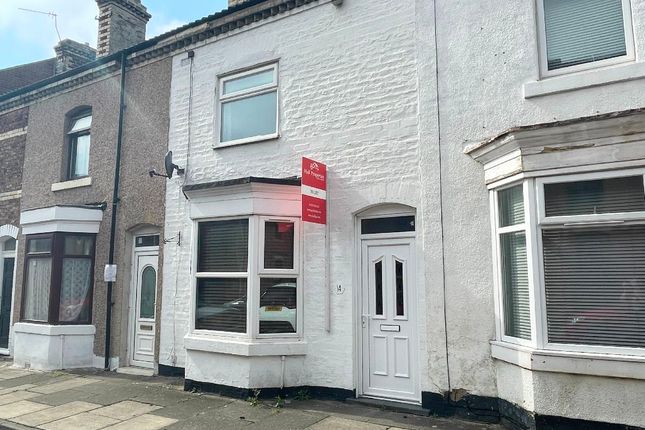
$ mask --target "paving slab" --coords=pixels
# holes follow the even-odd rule
[[[40,428],[47,430],[98,430],[119,423],[119,420],[111,418],[93,414],[91,412],[87,412],[68,417],[66,418],[41,425]]]
[[[77,378],[79,377],[63,381],[40,386],[30,389],[30,391],[35,392],[42,394],[49,394],[65,390],[70,389],[76,388],[82,386],[100,382],[99,380],[86,378]]]
[[[252,406],[247,402],[236,400],[220,408],[219,409],[219,413],[224,417],[229,418],[234,420],[239,419],[256,422],[271,416],[276,413],[276,409],[260,403],[255,406]]]
[[[21,377],[9,379],[0,379],[0,388],[9,388],[25,384],[42,385],[74,378],[73,376],[69,375],[62,376],[58,374],[33,372],[29,374]]]
[[[108,430],[130,430],[134,429],[139,430],[156,430],[163,429],[177,422],[178,420],[160,416],[144,414],[130,419],[115,425],[105,428]]]
[[[173,404],[151,412],[151,414],[183,420],[196,417],[205,413],[211,410],[217,409],[231,402],[233,400],[209,396],[204,397],[188,394],[188,398],[181,402]]]
[[[52,406],[59,406],[70,402],[79,401],[84,401],[94,403],[93,398],[97,395],[88,393],[75,389],[69,389],[49,394],[41,394],[30,399],[32,401],[45,404]]]
[[[45,409],[49,408],[49,406],[38,403],[23,400],[1,406],[0,407],[0,419],[8,419],[35,412]]]
[[[20,385],[12,387],[1,389],[0,390],[0,395],[8,394],[17,391],[24,391],[37,386],[34,384],[22,384],[24,385]]]
[[[161,386],[150,386],[152,387],[147,387],[144,393],[134,398],[137,401],[163,406],[169,406],[184,401],[191,394],[173,388],[169,388]]]
[[[216,429],[227,430],[246,430],[252,423],[248,421],[239,419],[233,419],[221,416],[218,412],[218,410],[212,410],[186,420],[181,420],[174,424],[166,428],[169,430],[212,430]]]
[[[89,401],[104,405],[109,405],[123,401],[133,399],[146,393],[147,388],[129,385],[121,387],[117,386],[105,386],[102,392],[98,394],[92,394]]]
[[[55,421],[95,409],[100,408],[101,405],[78,401],[74,401],[60,406],[47,408],[34,413],[29,413],[12,419],[11,421],[21,424],[31,426],[39,426],[50,422]]]
[[[102,407],[93,411],[94,414],[108,417],[124,421],[135,417],[141,415],[151,412],[160,408],[160,406],[143,403],[135,401],[127,400],[108,406]]]
[[[8,394],[0,395],[0,406],[8,404],[17,402],[18,401],[30,399],[34,397],[38,396],[38,394],[33,392],[25,391],[16,391]]]
[[[248,427],[249,430],[290,430],[307,429],[311,426],[326,418],[328,415],[309,413],[298,411],[293,411],[286,409],[276,409],[272,415],[263,419],[262,419]]]
[[[12,379],[24,376],[28,376],[31,372],[29,370],[15,369],[11,369],[3,368],[1,373],[0,371],[0,379]]]
[[[316,423],[308,428],[308,430],[387,430],[388,427],[380,425],[358,421],[337,417],[328,417]]]

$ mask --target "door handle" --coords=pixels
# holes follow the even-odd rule
[[[365,314],[361,316],[361,319],[362,327],[365,328],[367,327],[368,319],[368,318],[372,316],[368,314]]]

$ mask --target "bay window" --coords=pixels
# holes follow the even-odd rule
[[[504,341],[530,345],[544,349],[643,355],[645,346],[645,171],[623,171],[528,179],[493,190],[496,238],[498,301],[500,313],[500,338]]]
[[[53,233],[51,234],[29,235],[27,239],[25,262],[25,276],[22,313],[22,321],[56,324],[91,324],[91,315],[95,244],[95,234]]]
[[[275,218],[259,216],[241,218],[204,221],[197,223],[196,301],[194,326],[196,330],[222,333],[226,335],[275,336],[295,335],[299,329],[297,310],[300,306],[298,245],[299,241],[299,226],[296,218]]]

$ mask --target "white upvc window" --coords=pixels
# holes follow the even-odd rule
[[[289,217],[248,216],[250,217],[207,220],[198,222],[196,239],[194,328],[196,332],[234,337],[259,338],[298,337],[302,327],[302,307],[299,248],[300,236],[298,219]]]
[[[538,8],[538,29],[540,40],[540,68],[542,77],[546,77],[601,67],[635,60],[630,0],[537,0]]]
[[[513,185],[494,190],[491,204],[495,219],[496,291],[499,316],[499,340],[548,350],[644,356],[645,350],[645,169],[613,172],[592,173],[523,180]],[[525,219],[520,214],[520,207],[524,211]]]
[[[276,63],[236,73],[219,77],[218,119],[219,118],[218,146],[227,146],[277,138],[279,134],[278,83],[278,64]]]

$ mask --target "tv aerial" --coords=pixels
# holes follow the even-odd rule
[[[151,178],[156,176],[163,177],[170,179],[173,177],[174,172],[180,175],[185,173],[185,168],[181,168],[177,165],[173,163],[173,155],[172,151],[168,151],[164,159],[165,174],[161,174],[157,172],[153,169],[148,172],[148,173]]]
[[[53,17],[54,25],[58,38],[59,42],[63,41],[62,40],[58,27],[57,22],[57,14],[53,12],[48,12],[30,9],[24,8],[17,8],[20,10],[27,12],[40,14],[50,16],[52,19]]]

